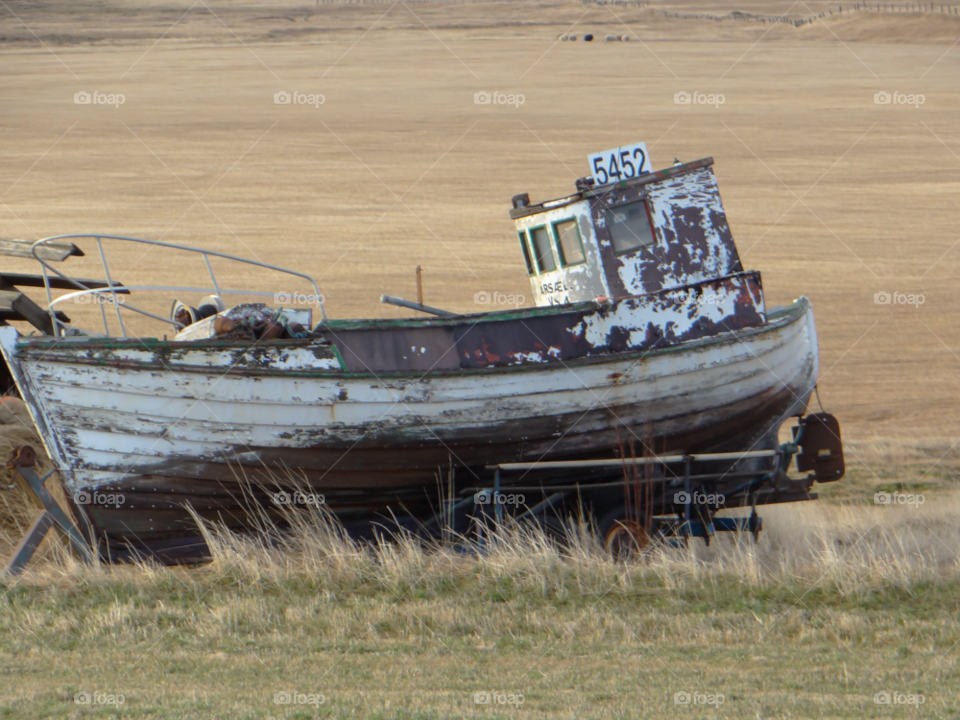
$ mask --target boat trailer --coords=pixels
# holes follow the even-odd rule
[[[642,548],[653,542],[672,547],[687,547],[690,537],[701,537],[708,547],[716,532],[750,533],[756,541],[764,526],[756,506],[818,499],[818,494],[810,491],[813,483],[833,483],[843,478],[845,467],[838,420],[827,413],[818,413],[799,418],[799,424],[793,427],[793,439],[776,449],[585,460],[547,462],[505,463],[487,467],[494,472],[494,486],[468,489],[476,494],[457,505],[466,508],[471,502],[481,508],[492,508],[492,513],[481,511],[483,522],[491,515],[494,523],[501,524],[511,503],[502,502],[505,491],[513,495],[526,492],[540,492],[545,499],[515,515],[516,522],[547,517],[574,499],[582,507],[585,497],[595,498],[606,490],[623,491],[623,503],[608,510],[597,524],[607,549],[618,557],[626,543]],[[523,485],[503,482],[514,473],[548,472],[552,470],[620,470],[623,478],[606,482]],[[717,517],[720,510],[750,507],[749,517]],[[798,471],[809,473],[803,478],[790,478],[786,472],[795,457]]]

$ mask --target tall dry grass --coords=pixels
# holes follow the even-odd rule
[[[629,563],[615,562],[608,556],[586,522],[569,519],[565,539],[550,538],[536,526],[511,524],[500,528],[485,528],[483,541],[464,536],[451,543],[425,542],[407,534],[383,534],[371,543],[352,540],[331,515],[319,507],[288,512],[289,527],[283,530],[265,520],[261,535],[238,534],[220,525],[197,519],[213,555],[213,571],[252,584],[303,581],[331,587],[405,592],[413,588],[427,590],[475,584],[493,587],[506,584],[518,591],[553,597],[569,593],[627,593],[652,584],[672,592],[729,581],[747,588],[816,587],[846,597],[889,587],[908,588],[917,582],[947,578],[957,573],[960,556],[960,529],[956,522],[960,508],[960,493],[942,493],[918,506],[839,505],[811,502],[761,509],[765,528],[756,544],[750,535],[718,534],[708,548],[701,539],[691,539],[686,549],[655,545]]]
[[[569,517],[564,538],[550,537],[534,524],[484,528],[483,538],[443,536],[449,541],[424,541],[409,534],[382,532],[373,542],[351,539],[333,515],[322,507],[286,508],[280,524],[264,511],[256,520],[258,532],[240,533],[193,515],[213,555],[208,572],[251,585],[297,583],[315,584],[332,589],[400,592],[473,586],[486,589],[503,587],[547,597],[569,594],[631,593],[641,586],[676,592],[724,583],[754,589],[786,587],[820,588],[845,597],[888,587],[908,588],[917,582],[949,578],[957,573],[960,556],[960,491],[940,488],[918,505],[881,506],[862,502],[846,504],[818,501],[760,508],[765,527],[757,543],[750,535],[718,534],[709,546],[694,537],[684,549],[655,544],[629,563],[615,562],[608,556],[586,520]],[[49,548],[44,561],[31,567],[33,575],[62,578],[108,578],[120,574],[149,582],[168,572],[146,562],[130,567],[82,566],[63,548]],[[0,492],[0,563],[8,555],[34,515],[18,490]],[[26,441],[38,445],[25,431],[22,437],[0,433],[0,454]],[[873,448],[903,458],[904,448]],[[724,515],[744,514],[740,511],[723,511]],[[50,463],[43,457],[41,471]]]

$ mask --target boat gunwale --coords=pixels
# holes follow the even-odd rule
[[[171,368],[168,364],[58,355],[49,350],[38,360],[65,364],[90,365],[122,369],[215,375],[222,376],[351,379],[418,379],[492,375],[542,371],[555,368],[570,369],[635,360],[639,361],[680,352],[696,351],[706,347],[730,344],[755,336],[779,330],[801,320],[812,308],[809,299],[802,295],[784,308],[767,314],[767,322],[762,325],[728,331],[715,335],[661,347],[589,356],[563,361],[551,361],[539,363],[503,364],[485,367],[412,371],[408,370],[353,372],[325,369],[303,371],[283,369],[180,365]],[[239,345],[236,341],[190,342],[159,341],[141,342],[144,350],[154,350],[167,348],[177,351],[192,349],[219,349],[248,350],[253,348],[290,347],[330,347],[333,360],[335,346],[322,338],[288,340],[274,340]],[[65,344],[68,349],[109,349],[130,348],[135,338],[112,344],[99,339],[97,344]],[[17,344],[17,359],[28,359],[28,349],[38,351],[48,342],[25,342]]]

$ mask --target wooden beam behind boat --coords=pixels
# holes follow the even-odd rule
[[[86,254],[73,243],[63,243],[55,242],[47,243],[39,247],[35,257],[32,251],[34,241],[21,239],[5,238],[0,238],[0,255],[33,259],[37,257],[50,262],[62,262],[72,256],[81,257]]]
[[[41,288],[45,287],[43,275],[23,273],[0,272],[0,324],[6,324],[12,320],[22,320],[29,323],[46,335],[55,335],[53,324],[48,312],[26,295],[17,290],[18,287],[32,287]],[[75,285],[57,276],[48,276],[47,281],[51,288],[59,289],[78,290]],[[105,281],[83,279],[78,281],[92,288],[106,288],[110,285]],[[57,310],[56,317],[60,322],[69,323],[70,319],[63,311]],[[116,294],[129,294],[129,290],[115,289]],[[122,287],[121,283],[113,283],[114,288]]]
[[[22,320],[28,322],[46,335],[54,335],[53,323],[49,313],[25,295],[0,279],[0,319],[5,323],[12,320]],[[70,322],[69,318],[61,311],[57,311],[57,318],[62,322]]]
[[[8,283],[18,287],[30,287],[41,288],[45,287],[43,274],[17,273],[2,271],[0,277]],[[48,275],[47,280],[52,289],[62,289],[75,291],[80,290],[74,284],[56,275]],[[89,288],[99,289],[110,287],[108,282],[101,280],[97,280],[79,278],[75,281]],[[118,289],[124,287],[122,283],[114,281],[113,286],[118,294],[130,294],[129,289]]]

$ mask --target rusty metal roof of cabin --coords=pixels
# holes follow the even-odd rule
[[[636,178],[609,184],[561,198],[528,205],[510,210],[510,218],[516,219],[553,209],[585,199],[607,193],[614,189],[624,188],[656,182],[695,170],[712,165],[714,161],[712,157],[702,159],[667,168],[659,171],[644,174]]]

